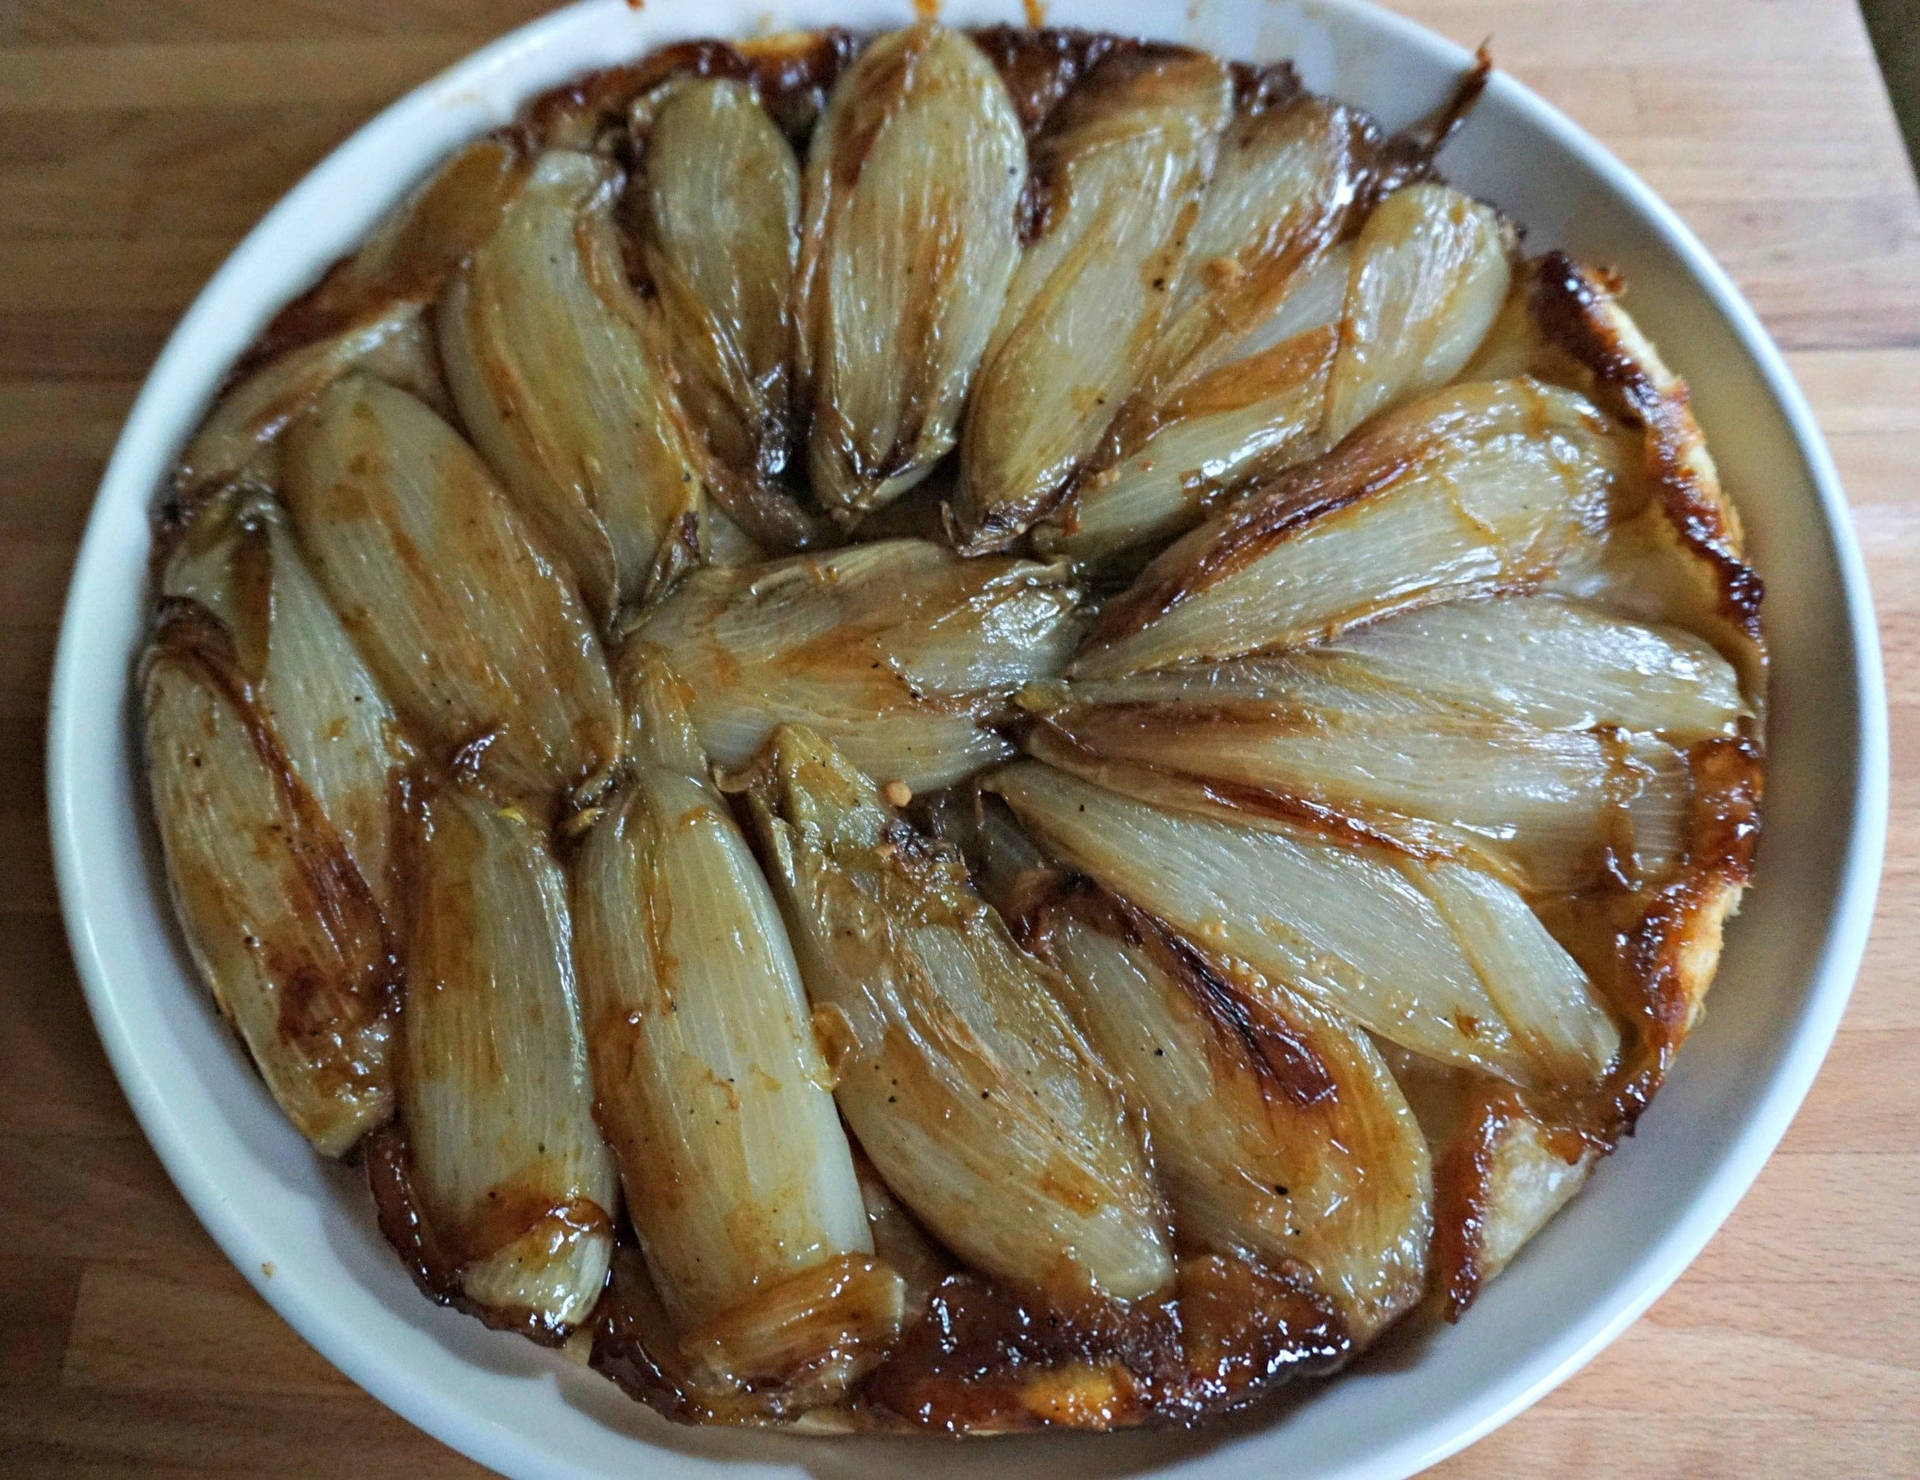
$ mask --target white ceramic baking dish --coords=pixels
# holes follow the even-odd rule
[[[979,1441],[816,1437],[672,1428],[585,1369],[423,1301],[377,1232],[359,1175],[314,1157],[269,1099],[197,982],[171,922],[139,777],[129,672],[143,626],[149,507],[168,467],[232,360],[264,324],[454,145],[508,118],[525,97],[577,74],[691,34],[737,35],[826,24],[881,29],[912,17],[902,0],[589,0],[505,36],[394,105],[341,146],[270,212],[208,284],[164,349],[122,433],[93,510],[68,599],[49,716],[49,796],[60,891],[75,958],[100,1033],[135,1112],[182,1193],[236,1264],[289,1323],[348,1375],[408,1419],[477,1460],[516,1475],[733,1475],[1056,1474],[1401,1475],[1439,1459],[1517,1413],[1583,1364],[1666,1288],[1718,1227],[1780,1138],[1827,1050],[1860,960],[1880,867],[1886,810],[1885,712],[1875,632],[1862,566],[1829,456],[1779,353],[1725,276],[1674,214],[1593,140],[1512,80],[1498,75],[1442,163],[1450,180],[1499,204],[1528,226],[1530,249],[1559,245],[1626,273],[1637,318],[1688,381],[1767,586],[1765,620],[1774,656],[1769,784],[1758,878],[1730,938],[1708,1017],[1638,1132],[1456,1328],[1387,1343],[1343,1377],[1204,1431]],[[1469,60],[1459,49],[1398,18],[1353,0],[1056,0],[1046,20],[1188,41],[1239,59],[1294,58],[1308,84],[1402,124],[1431,107]],[[1023,19],[1019,3],[952,3],[943,17],[956,25]],[[343,1434],[333,1462],[350,1468],[352,1434]]]

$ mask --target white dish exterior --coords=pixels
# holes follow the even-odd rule
[[[1779,353],[1731,284],[1677,218],[1595,142],[1510,79],[1499,74],[1441,163],[1451,182],[1493,200],[1527,226],[1530,251],[1556,245],[1627,274],[1630,310],[1687,380],[1768,592],[1764,614],[1773,655],[1768,792],[1757,879],[1730,937],[1707,1017],[1635,1136],[1454,1329],[1385,1344],[1348,1374],[1200,1432],[1042,1437],[958,1445],[930,1438],[822,1438],[671,1427],[588,1371],[424,1301],[378,1233],[360,1175],[317,1159],[272,1102],[198,983],[172,923],[141,782],[128,672],[145,624],[149,509],[167,470],[231,363],[278,307],[310,282],[452,146],[505,120],[532,93],[675,39],[834,24],[876,30],[911,19],[910,5],[879,0],[585,0],[492,44],[392,106],[324,161],[255,228],[187,313],[152,371],[109,464],[69,591],[50,708],[49,803],[61,898],[77,964],[98,1029],[135,1112],[177,1185],[223,1249],[287,1321],[350,1377],[411,1421],[480,1462],[517,1476],[871,1475],[1023,1473],[1038,1462],[1079,1474],[1400,1476],[1463,1447],[1545,1394],[1632,1322],[1683,1270],[1746,1190],[1798,1107],[1831,1041],[1861,957],[1879,875],[1886,815],[1886,720],[1877,642],[1863,569],[1831,460]],[[1239,59],[1295,58],[1307,84],[1400,124],[1427,110],[1470,60],[1462,50],[1358,0],[1057,0],[1045,21],[1181,40]],[[1023,21],[1018,4],[950,3],[941,18],[956,25]]]

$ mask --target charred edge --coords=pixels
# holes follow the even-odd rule
[[[575,1198],[559,1206],[544,1198],[503,1198],[500,1214],[484,1216],[459,1246],[450,1245],[436,1234],[421,1208],[413,1186],[409,1139],[399,1125],[391,1125],[370,1136],[364,1144],[368,1178],[381,1232],[402,1260],[420,1290],[433,1301],[473,1316],[492,1329],[520,1333],[541,1346],[559,1347],[571,1330],[535,1310],[491,1308],[471,1300],[462,1292],[461,1277],[469,1262],[552,1219],[579,1235],[611,1231],[611,1219],[593,1201]]]
[[[1161,922],[1119,897],[1112,897],[1114,911],[1127,923],[1129,932],[1183,990],[1220,1033],[1243,1048],[1267,1098],[1298,1110],[1324,1105],[1337,1098],[1339,1085],[1325,1063],[1291,1024],[1229,983],[1195,945]]]
[[[1494,1161],[1500,1140],[1516,1117],[1525,1113],[1515,1093],[1505,1089],[1484,1092],[1471,1124],[1452,1143],[1434,1167],[1434,1215],[1432,1288],[1449,1322],[1457,1322],[1476,1299],[1482,1286],[1485,1231]]]
[[[1609,289],[1562,251],[1553,251],[1540,258],[1530,290],[1530,307],[1541,335],[1590,373],[1602,406],[1644,434],[1649,468],[1662,509],[1682,542],[1715,572],[1722,615],[1756,645],[1761,644],[1760,611],[1764,590],[1760,577],[1739,556],[1720,503],[1686,460],[1687,449],[1702,439],[1689,407],[1687,387],[1677,379],[1664,389],[1624,343],[1609,315]]]
[[[377,930],[381,953],[372,980],[345,984],[344,999],[370,1009],[352,1025],[356,1030],[397,1014],[404,976],[394,934],[369,887],[304,781],[298,776],[224,626],[199,603],[183,598],[163,598],[158,605],[151,647],[137,677],[143,687],[155,663],[172,662],[193,670],[218,691],[246,728],[251,745],[273,783],[290,824],[285,840],[328,933],[341,942],[353,939],[369,923]],[[340,988],[302,972],[280,981],[280,1030],[297,1043],[312,1043],[320,1020],[329,1016],[319,999]]]

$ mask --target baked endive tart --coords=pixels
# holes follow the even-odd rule
[[[1700,1013],[1757,838],[1766,660],[1757,582],[1683,386],[1633,324],[1607,271],[1521,249],[1518,224],[1444,183],[1440,150],[1486,70],[1405,135],[1269,69],[1108,35],[921,24],[893,33],[685,43],[559,89],[454,157],[259,339],[185,451],[157,522],[152,633],[138,671],[151,799],[179,921],[202,976],[288,1116],[319,1152],[365,1165],[383,1229],[428,1296],[572,1353],[677,1421],[984,1432],[1196,1422],[1343,1365],[1396,1324],[1465,1311],[1636,1123]]]

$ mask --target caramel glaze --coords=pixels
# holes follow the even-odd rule
[[[1351,1354],[1351,1342],[1331,1309],[1297,1280],[1242,1259],[1204,1254],[1180,1259],[1173,1299],[1068,1313],[1050,1311],[968,1272],[951,1275],[934,1290],[925,1315],[863,1388],[862,1404],[874,1418],[956,1434],[1016,1431],[1056,1426],[1102,1431],[1145,1423],[1189,1423],[1242,1406],[1284,1380],[1329,1371]]]
[[[580,1197],[556,1205],[545,1193],[510,1187],[494,1190],[486,1208],[451,1235],[435,1229],[423,1212],[413,1186],[406,1130],[397,1124],[372,1134],[361,1145],[380,1230],[405,1264],[417,1287],[432,1300],[471,1315],[493,1329],[517,1332],[544,1346],[559,1347],[571,1332],[541,1312],[485,1306],[465,1296],[461,1281],[466,1266],[546,1224],[556,1232],[579,1235],[610,1230],[609,1215],[594,1202]]]

